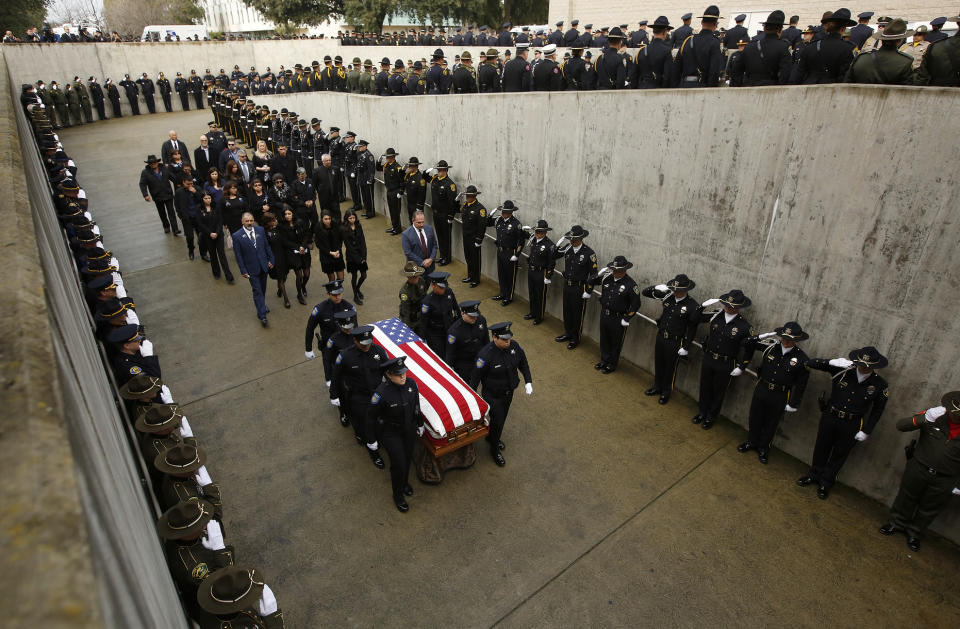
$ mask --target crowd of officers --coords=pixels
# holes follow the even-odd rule
[[[83,287],[85,302],[96,325],[95,336],[104,347],[112,376],[138,439],[135,445],[151,469],[148,483],[162,512],[156,526],[173,577],[190,617],[204,628],[254,627],[276,629],[285,625],[274,594],[258,570],[238,565],[234,547],[226,543],[220,487],[211,478],[206,466],[207,455],[162,377],[160,361],[138,315],[134,299],[127,293],[117,258],[105,246],[103,236],[93,217],[87,195],[78,183],[78,168],[65,151],[33,86],[24,84],[20,100],[31,119],[39,152],[49,180],[54,207],[63,230],[64,246],[68,247]]]

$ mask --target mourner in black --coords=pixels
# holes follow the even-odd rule
[[[640,291],[643,296],[661,300],[662,312],[657,321],[657,334],[655,344],[655,361],[654,386],[644,392],[649,396],[659,395],[659,403],[664,405],[668,402],[674,386],[677,368],[680,358],[687,355],[695,334],[698,321],[698,303],[687,293],[695,287],[695,282],[682,273],[666,283],[648,287]]]
[[[314,307],[307,322],[305,338],[305,356],[309,359],[315,358],[313,347],[314,336],[316,336],[318,350],[322,353],[330,336],[338,329],[334,315],[341,311],[355,310],[353,304],[343,298],[343,285],[341,280],[334,280],[324,284],[327,294],[327,299]],[[330,375],[324,372],[325,379],[329,387]],[[319,326],[320,332],[315,334],[315,330]]]
[[[600,360],[593,367],[605,374],[612,373],[617,368],[627,328],[640,306],[641,298],[639,287],[633,279],[627,275],[627,271],[634,265],[623,256],[616,256],[613,261],[599,271],[597,275],[588,282],[591,287],[601,285],[600,308]]]
[[[564,333],[555,338],[555,342],[567,342],[567,349],[575,349],[579,344],[582,331],[586,302],[590,297],[588,282],[596,275],[597,267],[596,255],[592,249],[584,244],[583,240],[589,235],[589,231],[584,229],[579,225],[574,225],[556,245],[554,258],[564,258],[564,283],[562,301]],[[559,244],[565,239],[570,241],[564,245]]]
[[[420,312],[420,318],[417,331],[419,335],[438,356],[444,356],[446,352],[447,331],[454,322],[460,315],[460,311],[454,292],[448,286],[449,272],[436,271],[427,276],[431,282],[431,289],[421,301]]]
[[[760,463],[767,464],[770,446],[784,412],[796,412],[800,405],[809,378],[808,357],[796,344],[810,337],[797,322],[791,321],[771,332],[749,337],[744,342],[746,356],[750,357],[758,347],[765,345],[764,340],[775,337],[779,339],[766,345],[757,368],[758,381],[753,394],[749,415],[749,429],[747,441],[740,444],[737,449],[741,454],[756,449]]]
[[[445,360],[464,381],[469,381],[478,353],[490,341],[485,317],[479,311],[480,300],[468,300],[460,303],[461,317],[451,325],[447,332],[447,342]]]
[[[533,392],[531,374],[525,353],[521,346],[514,340],[510,327],[512,322],[499,322],[488,327],[494,339],[480,350],[469,382],[472,388],[479,391],[483,399],[489,404],[490,430],[488,437],[492,457],[498,466],[505,466],[505,461],[501,452],[505,447],[501,439],[506,419],[512,402],[514,391],[519,384],[519,374],[522,374],[525,383],[525,393],[530,396]]]
[[[749,361],[744,355],[743,341],[754,333],[749,323],[740,313],[741,309],[750,306],[751,300],[739,290],[735,289],[717,298],[709,299],[698,308],[695,322],[708,322],[709,330],[708,335],[703,343],[703,359],[701,367],[699,395],[699,413],[691,420],[696,424],[700,424],[704,430],[710,429],[719,417],[726,391],[732,378],[740,376]],[[705,313],[704,309],[718,303],[722,305],[722,309],[713,313]]]
[[[465,200],[460,209],[462,220],[462,241],[465,261],[467,268],[467,274],[460,282],[469,283],[471,288],[478,286],[481,279],[481,252],[486,229],[491,223],[485,206],[476,199],[480,193],[474,185],[468,185],[464,194]]]
[[[821,400],[821,415],[809,473],[796,481],[798,485],[803,486],[818,483],[818,497],[826,499],[836,477],[856,443],[867,439],[874,429],[882,414],[888,401],[889,393],[887,382],[875,371],[888,365],[888,360],[873,347],[852,350],[846,358],[823,359],[815,358],[808,360],[808,368],[828,372],[833,380],[829,399]]]
[[[386,378],[376,389],[371,397],[366,419],[365,435],[375,435],[376,440],[365,444],[369,451],[376,452],[382,444],[389,456],[393,501],[398,510],[404,514],[410,508],[404,496],[412,496],[414,492],[408,481],[409,470],[415,439],[424,433],[423,419],[420,412],[419,394],[416,382],[408,377],[403,355],[383,362],[381,370]]]
[[[530,246],[527,264],[527,277],[530,311],[524,315],[524,320],[532,320],[534,325],[539,325],[544,319],[547,286],[551,283],[556,262],[554,242],[546,235],[551,229],[545,219],[539,219],[534,229],[534,236],[529,241]]]
[[[519,256],[526,242],[528,236],[520,222],[513,214],[517,209],[512,200],[506,200],[500,208],[501,214],[495,221],[497,254],[497,268],[499,288],[499,293],[491,299],[502,301],[501,306],[506,306],[513,302],[517,271],[519,267]]]

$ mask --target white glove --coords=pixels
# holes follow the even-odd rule
[[[742,375],[742,371],[739,367],[735,367],[730,373],[730,376],[735,377]]]
[[[397,193],[397,199],[401,199],[402,197],[402,193]]]
[[[123,288],[122,284],[117,284],[116,293],[118,298],[123,298],[127,297],[127,294],[124,287]]]
[[[143,340],[140,345],[140,352],[143,357],[148,357],[153,355],[153,346],[152,342],[148,340]]]
[[[681,347],[680,349],[679,347],[678,352],[677,352],[679,356],[687,356],[688,352],[685,348]]]
[[[482,241],[480,242],[475,242],[474,245],[475,247],[480,248],[482,245]]]
[[[518,261],[518,257],[515,255],[514,255],[510,257],[510,261],[513,262],[514,262]]]
[[[602,275],[609,271],[609,269],[606,265],[605,267],[602,267],[597,273],[598,275]]]
[[[933,423],[934,422],[941,417],[946,413],[946,408],[942,406],[939,406],[928,409],[925,414],[926,421]]]
[[[543,283],[546,285],[548,285],[552,283],[552,281],[548,278],[544,278]]]
[[[777,336],[775,332],[768,332],[766,333],[760,334],[758,338],[762,340],[773,336]]]
[[[429,168],[426,172],[427,175],[431,177],[435,176],[437,172],[437,168]]]
[[[305,356],[306,358],[311,360],[315,358],[315,353],[311,350],[309,351],[305,351]]]
[[[422,437],[425,431],[425,427],[423,426],[419,426],[417,429],[417,433],[418,437]]]
[[[952,494],[955,495],[960,496],[960,488],[956,488],[956,487],[952,490]]]
[[[163,403],[168,404],[172,404],[174,401],[170,390],[166,385],[162,385],[160,396]]]
[[[206,526],[206,534],[201,538],[201,542],[204,547],[210,550],[221,550],[225,548],[222,530],[217,520],[211,519]]]
[[[260,615],[262,618],[275,613],[278,611],[278,606],[276,598],[271,589],[264,583],[261,597],[258,603]]]
[[[331,382],[332,381],[328,380],[324,382],[326,383],[325,384],[328,389],[331,385]]]
[[[582,295],[582,298],[585,299],[589,299],[590,297],[590,293],[585,291]]]
[[[842,357],[838,357],[830,360],[828,362],[829,365],[845,369],[849,368],[854,364],[851,360]]]
[[[622,327],[627,327],[631,324],[625,319],[621,319],[621,323],[620,321]]]
[[[521,227],[524,231],[528,231],[532,228],[528,225],[525,225]]]
[[[125,317],[127,324],[139,325],[139,319],[136,313],[132,310],[128,310]]]
[[[205,467],[206,466],[201,466],[194,475],[194,478],[199,486],[203,487],[212,483],[212,480]]]
[[[114,256],[112,256],[110,261],[110,265],[115,267],[119,272],[119,263],[118,259]]]
[[[371,451],[377,451],[379,447],[378,442],[374,441],[374,442],[366,444],[367,449]]]
[[[866,441],[869,435],[866,433],[862,431],[858,431],[855,436],[855,439],[860,442]]]
[[[93,233],[99,236],[101,233],[100,229],[98,225],[94,225],[92,229],[91,230]]]
[[[786,404],[785,409],[783,409],[787,412],[795,412],[798,410],[789,404]]]
[[[339,398],[334,398],[330,400],[331,404],[336,407],[340,407],[340,402]]]
[[[525,394],[528,395],[532,395],[533,390],[532,383],[526,383],[525,386]]]
[[[354,178],[356,177],[355,173],[351,173],[350,176],[350,178]]]
[[[659,292],[668,292],[669,288],[664,284],[658,284],[653,288]]]
[[[702,305],[704,307],[708,307],[720,302],[718,301],[721,301],[717,298],[712,298],[703,302]]]
[[[93,216],[92,215],[89,211],[85,211],[83,214],[83,216],[87,219],[91,221],[93,220]]]
[[[186,438],[194,437],[194,434],[192,433],[192,429],[186,417],[182,417],[181,422],[181,427],[179,430],[181,437]]]

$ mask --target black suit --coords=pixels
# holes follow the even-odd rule
[[[194,172],[197,177],[201,180],[205,180],[210,168],[216,166],[217,157],[212,148],[208,145],[206,155],[204,152],[204,148],[201,146],[194,150],[194,159],[193,164],[195,165]]]
[[[179,233],[179,227],[176,217],[173,199],[173,192],[171,184],[171,171],[162,164],[160,164],[156,173],[148,166],[144,167],[141,173],[139,184],[142,195],[154,201],[161,221],[166,232],[173,228],[174,233]]]
[[[173,141],[168,140],[163,143],[161,150],[161,157],[164,164],[169,163],[171,154],[174,149]],[[184,142],[177,140],[177,150],[180,151],[182,160],[184,163],[192,165],[189,148]]]
[[[318,200],[318,204],[321,211],[329,211],[338,222],[340,221],[339,200],[339,192],[333,166],[327,168],[321,164],[314,170],[313,177],[314,188],[316,192]]]

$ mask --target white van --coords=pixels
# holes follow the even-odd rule
[[[143,30],[141,41],[158,41],[160,42],[167,41],[168,34],[174,42],[178,36],[182,42],[195,37],[201,40],[209,36],[206,26],[198,25],[186,24],[188,25],[148,25]]]

